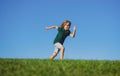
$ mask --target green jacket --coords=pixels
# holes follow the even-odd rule
[[[64,28],[60,27],[58,29],[58,33],[54,41],[54,44],[58,42],[62,44],[63,44],[65,39],[66,39],[66,37],[70,35],[70,30],[64,30]]]

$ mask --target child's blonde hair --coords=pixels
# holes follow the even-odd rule
[[[65,20],[61,25],[62,29],[63,27],[64,29],[65,23],[69,23],[69,26],[71,26],[71,21],[67,20]]]

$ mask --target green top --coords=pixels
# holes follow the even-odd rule
[[[66,39],[66,37],[70,35],[70,30],[64,30],[64,28],[60,27],[58,27],[58,33],[54,41],[54,44],[58,42],[62,44],[63,44],[65,39]]]

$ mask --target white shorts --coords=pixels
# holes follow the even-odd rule
[[[54,44],[55,47],[54,52],[58,53],[60,49],[63,45],[60,43],[58,42]]]

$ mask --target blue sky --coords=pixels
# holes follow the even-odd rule
[[[84,59],[113,60],[120,60],[120,1],[118,0],[0,0],[0,58],[33,58],[48,59],[51,54],[53,53],[54,47],[53,42],[58,30],[53,29],[49,30],[48,31],[44,29],[47,26],[56,25],[60,26],[63,21],[66,20],[70,20],[72,23],[70,30],[72,31],[73,26],[76,25],[77,27],[76,37],[74,38],[67,37],[64,44],[65,48],[65,54],[64,58],[67,59]],[[59,55],[55,59],[59,59]]]

